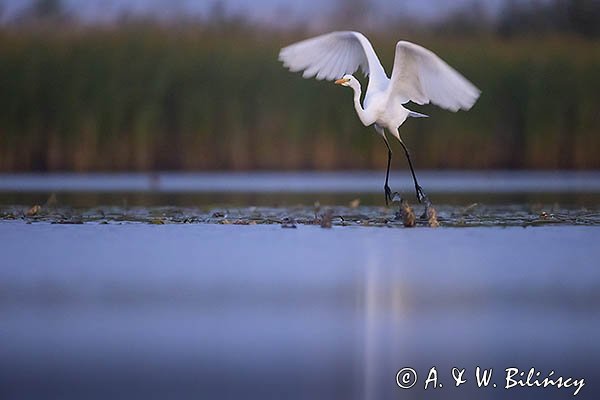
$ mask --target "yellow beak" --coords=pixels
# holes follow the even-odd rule
[[[339,79],[334,82],[336,85],[340,85],[346,83],[350,81],[350,79],[345,78],[347,79],[341,78],[343,79]]]

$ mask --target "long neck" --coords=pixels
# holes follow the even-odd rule
[[[361,87],[360,83],[356,83],[358,84],[352,86],[352,88],[354,92],[354,106],[358,116],[362,123],[366,126],[370,125],[369,120],[364,109],[363,108],[360,102],[361,92]]]

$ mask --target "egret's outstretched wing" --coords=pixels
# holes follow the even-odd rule
[[[431,51],[410,42],[401,41],[396,44],[395,58],[390,87],[391,94],[400,99],[402,103],[412,101],[418,104],[426,104],[430,102],[443,108],[454,111],[461,109],[467,110],[471,108],[478,98],[481,92],[470,82]]]
[[[341,78],[344,74],[351,74],[361,68],[363,72],[370,80],[369,84],[382,90],[386,88],[389,81],[381,64],[368,39],[360,33],[351,31],[341,31],[326,34],[302,41],[283,48],[280,52],[279,59],[288,68],[293,72],[303,71],[303,78],[311,78],[332,80]]]

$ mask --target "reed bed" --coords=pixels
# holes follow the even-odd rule
[[[22,30],[1,28],[0,38],[0,171],[196,170],[309,169],[368,169],[385,167],[385,147],[372,129],[363,127],[354,112],[349,91],[327,82],[309,81],[284,69],[276,58],[280,47],[303,37],[301,32],[270,32],[242,25],[219,29],[193,25],[127,24],[109,27]],[[467,38],[425,34],[402,38],[416,41],[435,51],[476,84],[484,93],[472,111],[453,114],[431,106],[411,107],[432,117],[410,120],[400,129],[420,168],[488,169],[492,168],[587,169],[600,168],[600,42],[566,35],[504,39],[487,35]],[[372,35],[372,40],[388,72],[392,64],[394,43],[399,37]],[[405,163],[398,157],[394,167],[403,168]]]

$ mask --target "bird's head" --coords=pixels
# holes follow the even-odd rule
[[[347,74],[348,75],[344,75],[341,79],[336,80],[334,83],[338,85],[349,87],[351,87],[357,83],[359,82],[356,79],[353,75]]]

